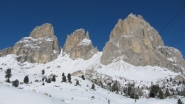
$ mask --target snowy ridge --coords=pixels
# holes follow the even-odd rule
[[[52,38],[47,37],[36,39],[35,39],[31,37],[25,37],[23,38],[19,41],[16,43],[16,45],[22,43],[24,43],[24,47],[29,47],[34,49],[39,48],[40,48],[38,45],[45,41],[54,41],[54,39]]]

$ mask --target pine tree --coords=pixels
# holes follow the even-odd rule
[[[91,89],[95,90],[95,86],[93,82]]]
[[[7,78],[7,82],[10,82],[9,78],[12,76],[11,71],[11,69],[7,69],[5,72],[6,76],[5,74],[5,78]]]
[[[45,82],[47,82],[47,78],[45,76]]]
[[[10,83],[9,77],[7,80],[8,83]]]
[[[168,89],[166,89],[165,95],[166,97],[170,96],[170,93]]]
[[[27,84],[28,84],[29,80],[28,76],[26,75],[23,82]]]
[[[43,76],[45,74],[45,70],[43,68],[42,73]]]
[[[172,78],[170,76],[170,81],[172,81]]]
[[[128,90],[128,95],[130,95],[132,91],[132,87],[130,85],[127,90]]]
[[[158,96],[160,99],[164,99],[164,94],[162,90],[160,89],[162,88],[160,88]]]
[[[182,104],[184,103],[180,100],[182,99],[178,99],[178,100],[177,104]]]
[[[65,74],[62,78],[62,82],[66,82],[66,77]]]
[[[56,76],[54,74],[52,77],[52,81],[55,82],[56,80]]]
[[[49,77],[47,80],[47,83],[51,83],[51,79]]]
[[[151,86],[150,95],[149,93],[150,97],[154,97],[159,93],[160,87],[157,85],[153,85]]]
[[[16,79],[12,84],[12,86],[17,87],[19,86],[19,81]]]
[[[62,77],[65,76],[64,72],[63,74],[62,72]]]
[[[71,82],[71,77],[70,72],[67,77],[68,77],[68,82],[72,83]]]
[[[45,78],[43,76],[42,81],[43,83]]]
[[[83,74],[82,76],[81,76],[84,81],[85,79],[84,75]]]

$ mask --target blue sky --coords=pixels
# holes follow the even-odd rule
[[[0,0],[0,50],[14,45],[18,41],[23,37],[27,37],[30,33],[34,27],[41,25],[45,23],[51,23],[54,27],[55,34],[58,38],[60,44],[63,48],[67,35],[67,34],[71,34],[75,29],[83,28],[88,31],[89,31],[91,40],[92,40],[94,46],[97,46],[100,51],[102,50],[109,38],[110,33],[119,19],[123,19],[127,17],[131,13],[138,15],[142,15],[145,20],[159,32],[164,41],[165,45],[174,47],[180,50],[185,57],[185,47],[184,49],[185,42],[185,38],[181,39],[179,42],[172,46],[173,43],[185,34],[185,8],[179,13],[173,21],[169,24],[165,30],[161,31],[181,8],[185,5],[185,0]]]

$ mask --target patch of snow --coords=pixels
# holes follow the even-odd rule
[[[58,53],[58,51],[54,50],[53,51],[54,54]]]
[[[61,101],[59,100],[54,99],[49,97],[50,96],[45,96],[44,94],[34,93],[36,92],[27,91],[19,89],[6,86],[0,84],[0,94],[1,92],[0,99],[0,104],[15,104],[13,103],[18,104],[60,104]]]
[[[87,46],[91,44],[91,40],[90,40],[86,38],[85,38],[80,42],[77,44],[80,46]]]
[[[174,62],[174,59],[172,58],[168,58],[169,61]]]
[[[25,44],[24,47],[29,47],[33,49],[37,48],[41,48],[40,47],[35,45],[29,44]]]
[[[54,41],[54,39],[52,38],[47,38],[44,40],[49,41]]]

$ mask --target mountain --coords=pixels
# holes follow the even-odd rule
[[[143,18],[143,17],[139,15],[137,16],[131,13],[127,17],[125,20],[119,19],[118,22],[113,29],[110,34],[110,38],[103,49],[102,54],[100,60],[101,64],[107,65],[121,61],[131,64],[135,66],[158,66],[162,68],[167,68],[170,70],[177,72],[181,72],[185,67],[185,62],[182,56],[181,52],[176,49],[171,47],[165,46],[163,41],[161,37],[157,31],[147,22]],[[61,49],[56,36],[54,34],[54,29],[52,25],[48,23],[43,24],[43,25],[35,27],[31,33],[29,37],[25,37],[18,41],[14,46],[0,51],[0,57],[5,56],[9,54],[13,54],[17,55],[17,61],[21,62],[40,63],[46,63],[56,60],[61,51]],[[89,37],[89,32],[82,29],[76,29],[71,35],[67,35],[67,38],[62,51],[62,57],[68,54],[70,58],[74,60],[81,58],[85,60],[91,59],[94,55],[98,53],[98,49],[93,46],[92,42]]]
[[[0,57],[5,56],[9,54],[13,54],[17,55],[17,61],[22,62],[27,62],[25,61],[32,63],[46,63],[56,59],[58,55],[59,55],[61,50],[57,38],[54,34],[54,29],[52,25],[48,23],[46,23],[40,26],[35,27],[32,32],[31,32],[29,37],[25,37],[23,38],[19,41],[12,47],[7,48],[1,51],[0,52]]]
[[[185,101],[184,95],[185,89],[184,61],[180,52],[174,48],[165,46],[158,32],[152,27],[140,16],[131,14],[124,20],[119,19],[111,33],[109,40],[104,47],[103,52],[99,52],[93,45],[89,37],[89,33],[82,29],[75,30],[71,35],[68,35],[62,50],[54,33],[54,30],[52,25],[48,23],[44,24],[33,29],[29,37],[25,37],[16,43],[15,46],[0,51],[0,93],[4,93],[0,97],[0,103],[10,104],[13,102],[19,103],[24,103],[25,101],[29,101],[29,103],[43,103],[46,101],[40,101],[47,99],[47,104],[96,104],[106,104],[109,99],[112,104],[123,104],[121,103],[135,104],[135,97],[138,97],[137,102],[139,104],[156,104],[161,103],[175,104],[179,98]],[[11,78],[9,78],[10,84],[5,77],[7,69],[11,69]],[[16,80],[20,81],[18,88],[12,87],[12,83]],[[165,92],[165,99],[159,100],[159,96],[161,92]],[[39,99],[34,99],[30,98],[21,100],[23,95],[27,97],[35,96]],[[71,82],[63,82],[62,79],[66,77],[67,80],[71,74]],[[23,80],[25,76],[29,76],[29,83],[24,83]],[[145,99],[149,97],[154,97],[158,99]],[[92,85],[94,85],[96,89],[91,89]],[[52,80],[55,76],[55,80],[50,82],[49,79]],[[19,95],[14,98],[15,94]],[[7,95],[13,95],[9,97],[9,99]],[[84,79],[81,78],[83,74]],[[166,94],[167,89],[169,93]],[[33,91],[30,94],[29,91]]]
[[[73,59],[82,58],[86,60],[89,59],[95,54],[98,52],[97,48],[94,47],[91,40],[90,40],[89,36],[89,32],[86,32],[86,34],[84,29],[77,29],[79,30],[75,30],[71,35],[68,35],[65,43],[63,51],[63,55],[68,54],[71,56],[69,57]]]
[[[136,66],[148,66],[146,65],[164,67],[177,72],[182,71],[185,67],[185,62],[182,56],[181,52],[174,48],[165,46],[163,41],[159,34],[149,23],[144,20],[142,16],[139,15],[137,16],[131,13],[125,20],[119,19],[113,30],[111,32],[109,41],[108,41],[103,49],[101,60],[101,63],[105,65],[122,60]]]

